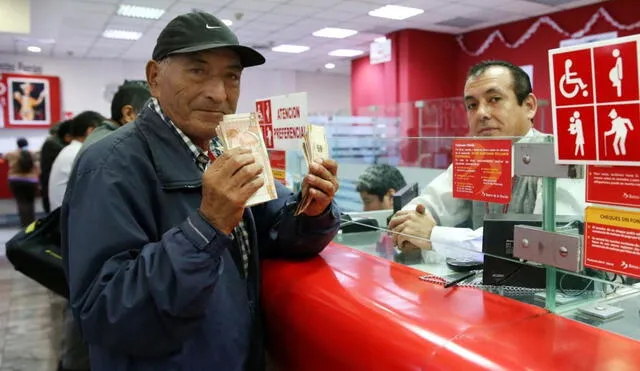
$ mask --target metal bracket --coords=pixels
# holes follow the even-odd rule
[[[554,147],[552,142],[543,142],[541,143],[515,143],[514,148],[514,175],[521,176],[535,176],[555,178],[561,178],[580,179],[584,177],[584,167],[580,165],[561,165],[555,164],[555,160]]]
[[[518,258],[543,264],[574,272],[579,272],[583,270],[582,253],[582,237],[577,234],[573,235],[555,232],[544,231],[536,227],[521,225],[514,226],[514,248],[513,255]]]

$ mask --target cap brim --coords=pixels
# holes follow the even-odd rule
[[[260,53],[252,48],[245,46],[234,44],[207,43],[201,45],[193,46],[173,51],[168,55],[189,53],[207,50],[224,48],[233,50],[235,52],[240,56],[242,67],[250,67],[264,64],[266,61],[265,57]]]

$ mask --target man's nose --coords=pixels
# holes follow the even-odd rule
[[[226,101],[227,97],[225,85],[223,79],[219,78],[214,78],[207,82],[204,92],[205,93],[205,97],[219,103]]]
[[[481,103],[478,106],[477,113],[478,117],[482,120],[487,120],[491,118],[491,111],[490,107],[487,104]]]

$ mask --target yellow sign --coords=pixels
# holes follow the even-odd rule
[[[280,182],[286,185],[286,181],[285,170],[283,169],[278,169],[272,168],[272,173],[275,180]]]
[[[585,211],[585,221],[587,224],[592,223],[616,227],[640,230],[640,212],[627,211],[625,210],[610,209],[598,207],[587,207]]]

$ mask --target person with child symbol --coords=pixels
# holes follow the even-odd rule
[[[574,156],[577,156],[579,151],[581,154],[581,156],[584,156],[584,135],[582,125],[582,121],[580,118],[580,111],[574,111],[573,115],[570,119],[570,123],[569,130],[570,134],[575,136],[575,151]]]

